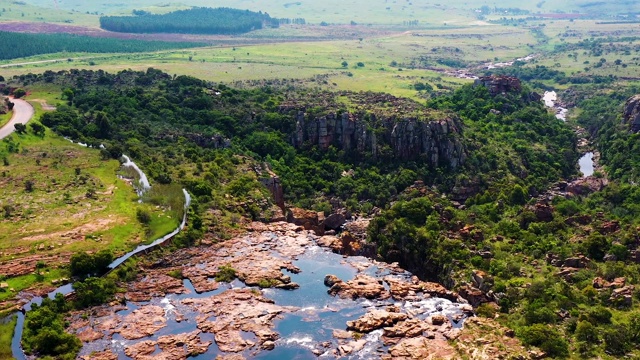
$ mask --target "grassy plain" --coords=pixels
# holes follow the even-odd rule
[[[88,14],[85,12],[57,9],[49,7],[41,7],[21,1],[5,0],[0,0],[0,21],[4,22],[9,21],[49,22],[50,23],[63,23],[72,25],[91,26],[99,27],[99,16]],[[50,5],[54,5],[52,1]]]
[[[133,4],[108,1],[58,0],[60,9],[82,12],[113,14],[129,14],[133,8],[151,11],[164,12],[189,6],[230,7],[268,12],[272,17],[305,18],[309,22],[348,23],[352,21],[365,24],[400,24],[404,21],[418,20],[422,23],[465,23],[476,18],[475,10],[482,6],[525,9],[535,13],[572,12],[599,14],[606,12],[617,13],[640,12],[640,5],[634,0],[608,0],[596,2],[588,0],[546,1],[530,1],[506,0],[498,2],[471,2],[467,0],[452,0],[444,2],[437,0],[416,1],[360,0],[349,1],[331,0],[322,1],[260,0],[219,0],[214,4],[206,0],[195,0],[160,3],[156,0],[140,0]],[[29,4],[43,7],[54,8],[53,0],[25,0]]]

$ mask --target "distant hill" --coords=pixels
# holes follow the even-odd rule
[[[100,25],[102,29],[118,32],[135,33],[176,33],[199,34],[239,34],[262,28],[266,25],[271,26],[277,26],[278,22],[266,13],[228,8],[211,8],[197,7],[186,10],[181,10],[159,15],[151,14],[145,14],[137,16],[104,16],[100,18]]]

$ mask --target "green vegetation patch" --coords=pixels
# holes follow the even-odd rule
[[[100,26],[105,30],[130,33],[178,33],[201,34],[238,34],[260,29],[266,24],[277,26],[279,20],[272,19],[266,13],[226,8],[211,8],[198,7],[186,10],[181,10],[165,14],[157,15],[143,13],[137,16],[105,16],[100,18]]]
[[[0,320],[0,360],[6,360],[13,359],[11,345],[11,343],[17,321],[17,316],[11,316]]]
[[[65,34],[34,34],[3,32],[0,31],[0,41],[3,45],[3,50],[0,54],[0,60],[6,60],[44,54],[63,52],[119,53],[130,53],[147,52],[176,49],[188,48],[204,46],[200,43],[178,42],[144,41],[140,40],[127,40],[112,38],[103,38]]]

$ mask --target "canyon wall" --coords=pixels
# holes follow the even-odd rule
[[[457,117],[450,116],[435,120],[424,120],[417,116],[406,116],[399,115],[383,116],[365,112],[352,113],[338,110],[325,112],[320,115],[309,114],[302,109],[280,109],[284,112],[288,112],[294,116],[297,129],[290,139],[292,144],[297,148],[312,145],[325,150],[332,146],[347,152],[355,152],[375,158],[383,157],[401,160],[419,160],[428,162],[432,166],[447,166],[457,169],[466,159],[466,150],[462,140],[462,123]]]

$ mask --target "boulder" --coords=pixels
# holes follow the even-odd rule
[[[624,287],[613,290],[611,295],[609,299],[609,302],[614,305],[619,307],[623,307],[627,308],[632,306],[633,301],[633,297],[635,289],[633,285],[629,285]]]
[[[544,203],[536,203],[534,206],[534,211],[536,218],[538,222],[549,222],[553,221],[553,214],[554,210],[552,206]]]
[[[493,277],[492,277],[485,272],[480,270],[472,270],[472,281],[474,286],[484,292],[486,292],[490,290],[494,283]]]
[[[590,264],[591,260],[583,255],[578,256],[565,259],[564,264],[563,262],[563,267],[572,268],[585,268]]]
[[[383,357],[383,359],[436,359],[445,360],[460,359],[460,356],[448,341],[443,339],[433,340],[422,337],[404,338],[394,346],[389,349],[390,357]]]
[[[343,281],[336,276],[334,275],[329,275],[331,274],[327,275],[326,275],[324,279],[324,285],[328,287],[332,287],[335,284],[339,282],[342,283]]]
[[[429,318],[431,324],[438,326],[442,325],[449,322],[448,318],[446,316],[439,314],[441,315],[434,315]]]
[[[521,82],[518,78],[509,76],[493,75],[481,77],[475,81],[475,86],[483,86],[487,88],[492,96],[494,96],[505,93],[514,92],[520,92],[522,89]]]
[[[334,283],[328,291],[329,294],[333,296],[337,295],[343,298],[348,298],[385,299],[391,296],[386,290],[382,283],[382,281],[370,276],[362,274],[357,274],[355,278],[346,282],[340,281]]]
[[[572,194],[582,196],[590,194],[596,192],[600,191],[608,185],[608,181],[604,178],[597,178],[592,176],[579,179],[572,182],[567,186],[566,191]]]
[[[385,327],[390,327],[400,321],[406,320],[409,315],[402,313],[391,312],[383,310],[373,310],[356,320],[347,322],[347,330],[356,331],[362,333],[367,333]]]
[[[484,303],[490,302],[490,300],[481,290],[469,285],[465,285],[459,289],[459,295],[470,303],[474,308]]]
[[[413,318],[415,319],[409,319],[402,321],[397,322],[394,326],[390,327],[385,327],[383,331],[383,337],[390,338],[401,338],[414,337],[422,335],[426,328],[426,323],[419,319]],[[386,338],[385,343],[389,343],[394,341]]]
[[[626,278],[624,277],[617,277],[619,278],[615,278],[612,282],[607,285],[606,286],[606,287],[614,289],[622,288],[626,286]]]
[[[619,221],[607,221],[598,226],[598,231],[604,235],[613,233],[619,230],[620,226]]]
[[[119,357],[110,350],[104,350],[106,351],[98,352],[92,352],[90,355],[80,356],[79,359],[84,360],[117,360],[118,358]]]
[[[322,236],[324,233],[324,226],[321,222],[321,220],[318,212],[312,211],[307,210],[299,208],[292,208],[287,211],[287,221],[296,225],[301,226],[306,230],[310,230],[314,231],[317,235]]]
[[[598,289],[602,289],[608,287],[609,287],[610,284],[604,279],[600,277],[597,277],[593,279],[592,284],[593,288]]]
[[[346,222],[346,218],[344,214],[338,213],[334,213],[325,218],[324,225],[326,230],[327,229],[331,229],[335,230],[341,227]]]

